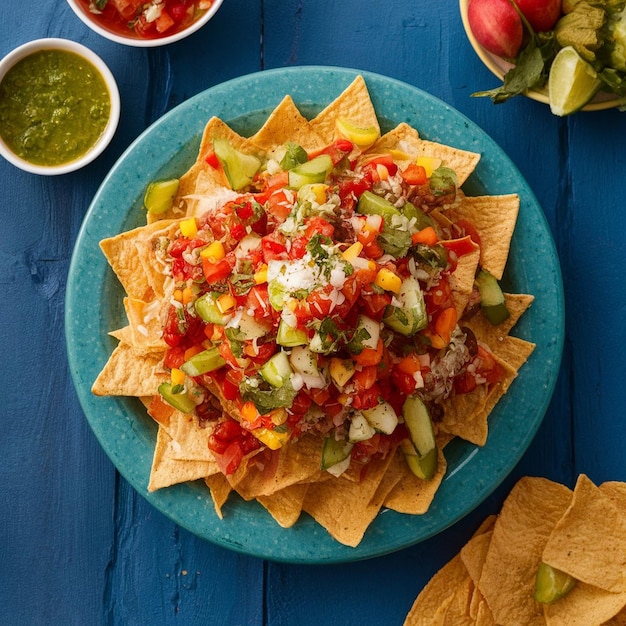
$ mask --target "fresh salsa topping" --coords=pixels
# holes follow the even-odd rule
[[[488,441],[488,417],[535,346],[508,333],[533,300],[531,295],[504,293],[501,286],[519,207],[518,195],[468,196],[461,189],[481,155],[424,139],[405,122],[382,134],[364,79],[358,76],[339,97],[309,121],[287,95],[253,136],[243,138],[219,118],[211,118],[204,129],[195,163],[179,178],[151,181],[145,190],[146,225],[101,241],[101,248],[127,294],[123,301],[129,325],[111,332],[119,341],[91,389],[97,395],[140,397],[158,428],[148,489],[152,491],[190,480],[204,479],[219,516],[231,490],[246,500],[256,499],[282,527],[293,526],[305,510],[340,543],[356,547],[380,507],[407,514],[426,513],[446,473],[445,447],[455,436],[481,447]]]
[[[451,280],[464,256],[480,250],[480,240],[470,223],[441,224],[432,214],[458,203],[456,173],[441,163],[429,173],[421,164],[402,169],[391,153],[363,154],[349,141],[341,139],[314,156],[292,143],[263,163],[255,157],[254,172],[241,176],[237,150],[216,140],[222,157],[212,161],[214,168],[228,168],[228,180],[246,180],[235,198],[202,215],[181,220],[176,230],[158,240],[158,257],[169,280],[171,297],[164,318],[163,337],[168,346],[165,364],[186,374],[173,396],[195,398],[200,404],[213,391],[231,407],[229,434],[211,437],[208,444],[218,460],[227,452],[223,470],[232,474],[247,452],[260,446],[278,448],[312,430],[351,449],[341,460],[344,470],[352,459],[362,464],[411,437],[406,425],[407,399],[417,397],[435,422],[443,412],[442,403],[454,394],[468,393],[480,385],[495,385],[504,375],[488,347],[477,341],[470,329],[460,325]],[[224,439],[239,448],[239,455],[224,447]],[[376,420],[384,412],[384,424]],[[337,464],[327,464],[330,472]]]

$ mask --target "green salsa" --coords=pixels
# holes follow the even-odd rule
[[[60,165],[76,160],[86,153],[97,141],[105,129],[110,115],[111,99],[106,83],[94,65],[76,53],[62,50],[43,50],[24,58],[9,70],[0,83],[0,134],[7,145],[16,155],[33,164],[48,166]]]

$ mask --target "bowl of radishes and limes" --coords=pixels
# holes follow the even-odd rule
[[[553,112],[558,115],[568,114],[575,111],[560,111],[551,101],[549,88],[551,71],[555,58],[565,47],[571,48],[567,41],[569,26],[572,16],[566,17],[574,3],[569,0],[460,0],[460,11],[465,31],[473,48],[486,67],[504,83],[491,89],[477,92],[471,95],[490,97],[494,103],[501,103],[518,94],[522,94],[534,100],[551,105]],[[607,55],[603,58],[601,53],[592,59],[580,59],[578,65],[583,65],[585,70],[594,75],[598,74],[598,80],[587,87],[588,98],[580,108],[584,110],[598,110],[626,105],[626,72],[618,72],[625,80],[624,84],[614,89],[602,80],[606,70],[616,75]],[[574,75],[551,81],[559,86],[570,85],[572,89],[578,89],[579,85],[573,84],[577,79]],[[605,32],[614,17],[605,10],[603,28]],[[579,49],[583,57],[587,51],[582,45]],[[559,63],[557,67],[562,68],[565,64]]]

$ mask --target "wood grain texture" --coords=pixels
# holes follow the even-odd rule
[[[112,145],[96,162],[80,172],[56,178],[35,177],[0,161],[2,227],[0,231],[0,284],[4,292],[0,312],[0,328],[5,356],[0,366],[5,395],[1,407],[0,556],[0,624],[139,625],[150,624],[281,625],[322,623],[359,624],[400,624],[423,585],[464,543],[487,514],[497,511],[512,485],[523,475],[545,476],[572,486],[578,473],[585,472],[595,481],[626,479],[624,387],[626,291],[623,279],[625,216],[626,117],[617,111],[583,114],[564,120],[553,117],[546,106],[521,97],[502,105],[470,97],[474,91],[495,86],[496,80],[482,65],[465,39],[456,2],[394,0],[390,2],[275,0],[226,0],[212,22],[187,40],[164,48],[147,50],[116,45],[88,31],[59,0],[22,0],[20,4],[0,2],[0,55],[35,37],[56,36],[79,40],[101,55],[116,76],[122,97],[123,117]],[[541,429],[515,470],[477,510],[433,539],[400,552],[364,562],[330,566],[298,566],[265,562],[219,548],[193,536],[156,511],[118,475],[89,429],[72,388],[65,353],[63,325],[65,286],[73,244],[88,206],[103,177],[127,146],[160,115],[206,88],[243,74],[289,65],[328,65],[350,67],[380,73],[424,89],[455,107],[480,126],[507,152],[535,193],[553,233],[561,261],[567,309],[567,338],[559,380]]]

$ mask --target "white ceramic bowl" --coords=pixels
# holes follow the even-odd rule
[[[475,52],[487,68],[497,77],[503,81],[504,75],[514,66],[502,58],[487,51],[478,43],[471,30],[468,19],[468,6],[469,0],[459,0],[461,17],[466,34]],[[588,104],[581,110],[588,111],[599,110],[612,108],[626,104],[626,98],[621,98],[611,93],[601,92]],[[528,97],[542,103],[549,104],[548,91],[546,86],[545,88],[528,90],[523,94]],[[487,89],[490,87],[485,85],[481,89]]]
[[[105,27],[96,20],[94,15],[89,12],[79,0],[66,0],[80,20],[95,32],[108,39],[115,42],[130,46],[139,47],[154,47],[166,45],[180,40],[190,35],[198,30],[208,22],[215,14],[224,0],[213,0],[211,7],[207,10],[197,19],[190,24],[184,29],[174,34],[156,38],[142,38],[134,34],[129,30],[129,34],[126,36],[113,31]]]
[[[101,135],[88,151],[78,158],[62,164],[46,166],[32,163],[15,154],[0,135],[0,154],[7,160],[16,166],[28,172],[44,175],[58,175],[77,170],[91,162],[100,155],[110,142],[116,131],[120,116],[120,97],[116,82],[111,72],[104,62],[94,52],[82,45],[66,39],[46,38],[32,41],[22,45],[12,51],[0,61],[0,83],[11,68],[21,60],[37,52],[45,50],[61,50],[75,53],[88,61],[98,70],[105,82],[110,96],[110,109],[108,121]]]

